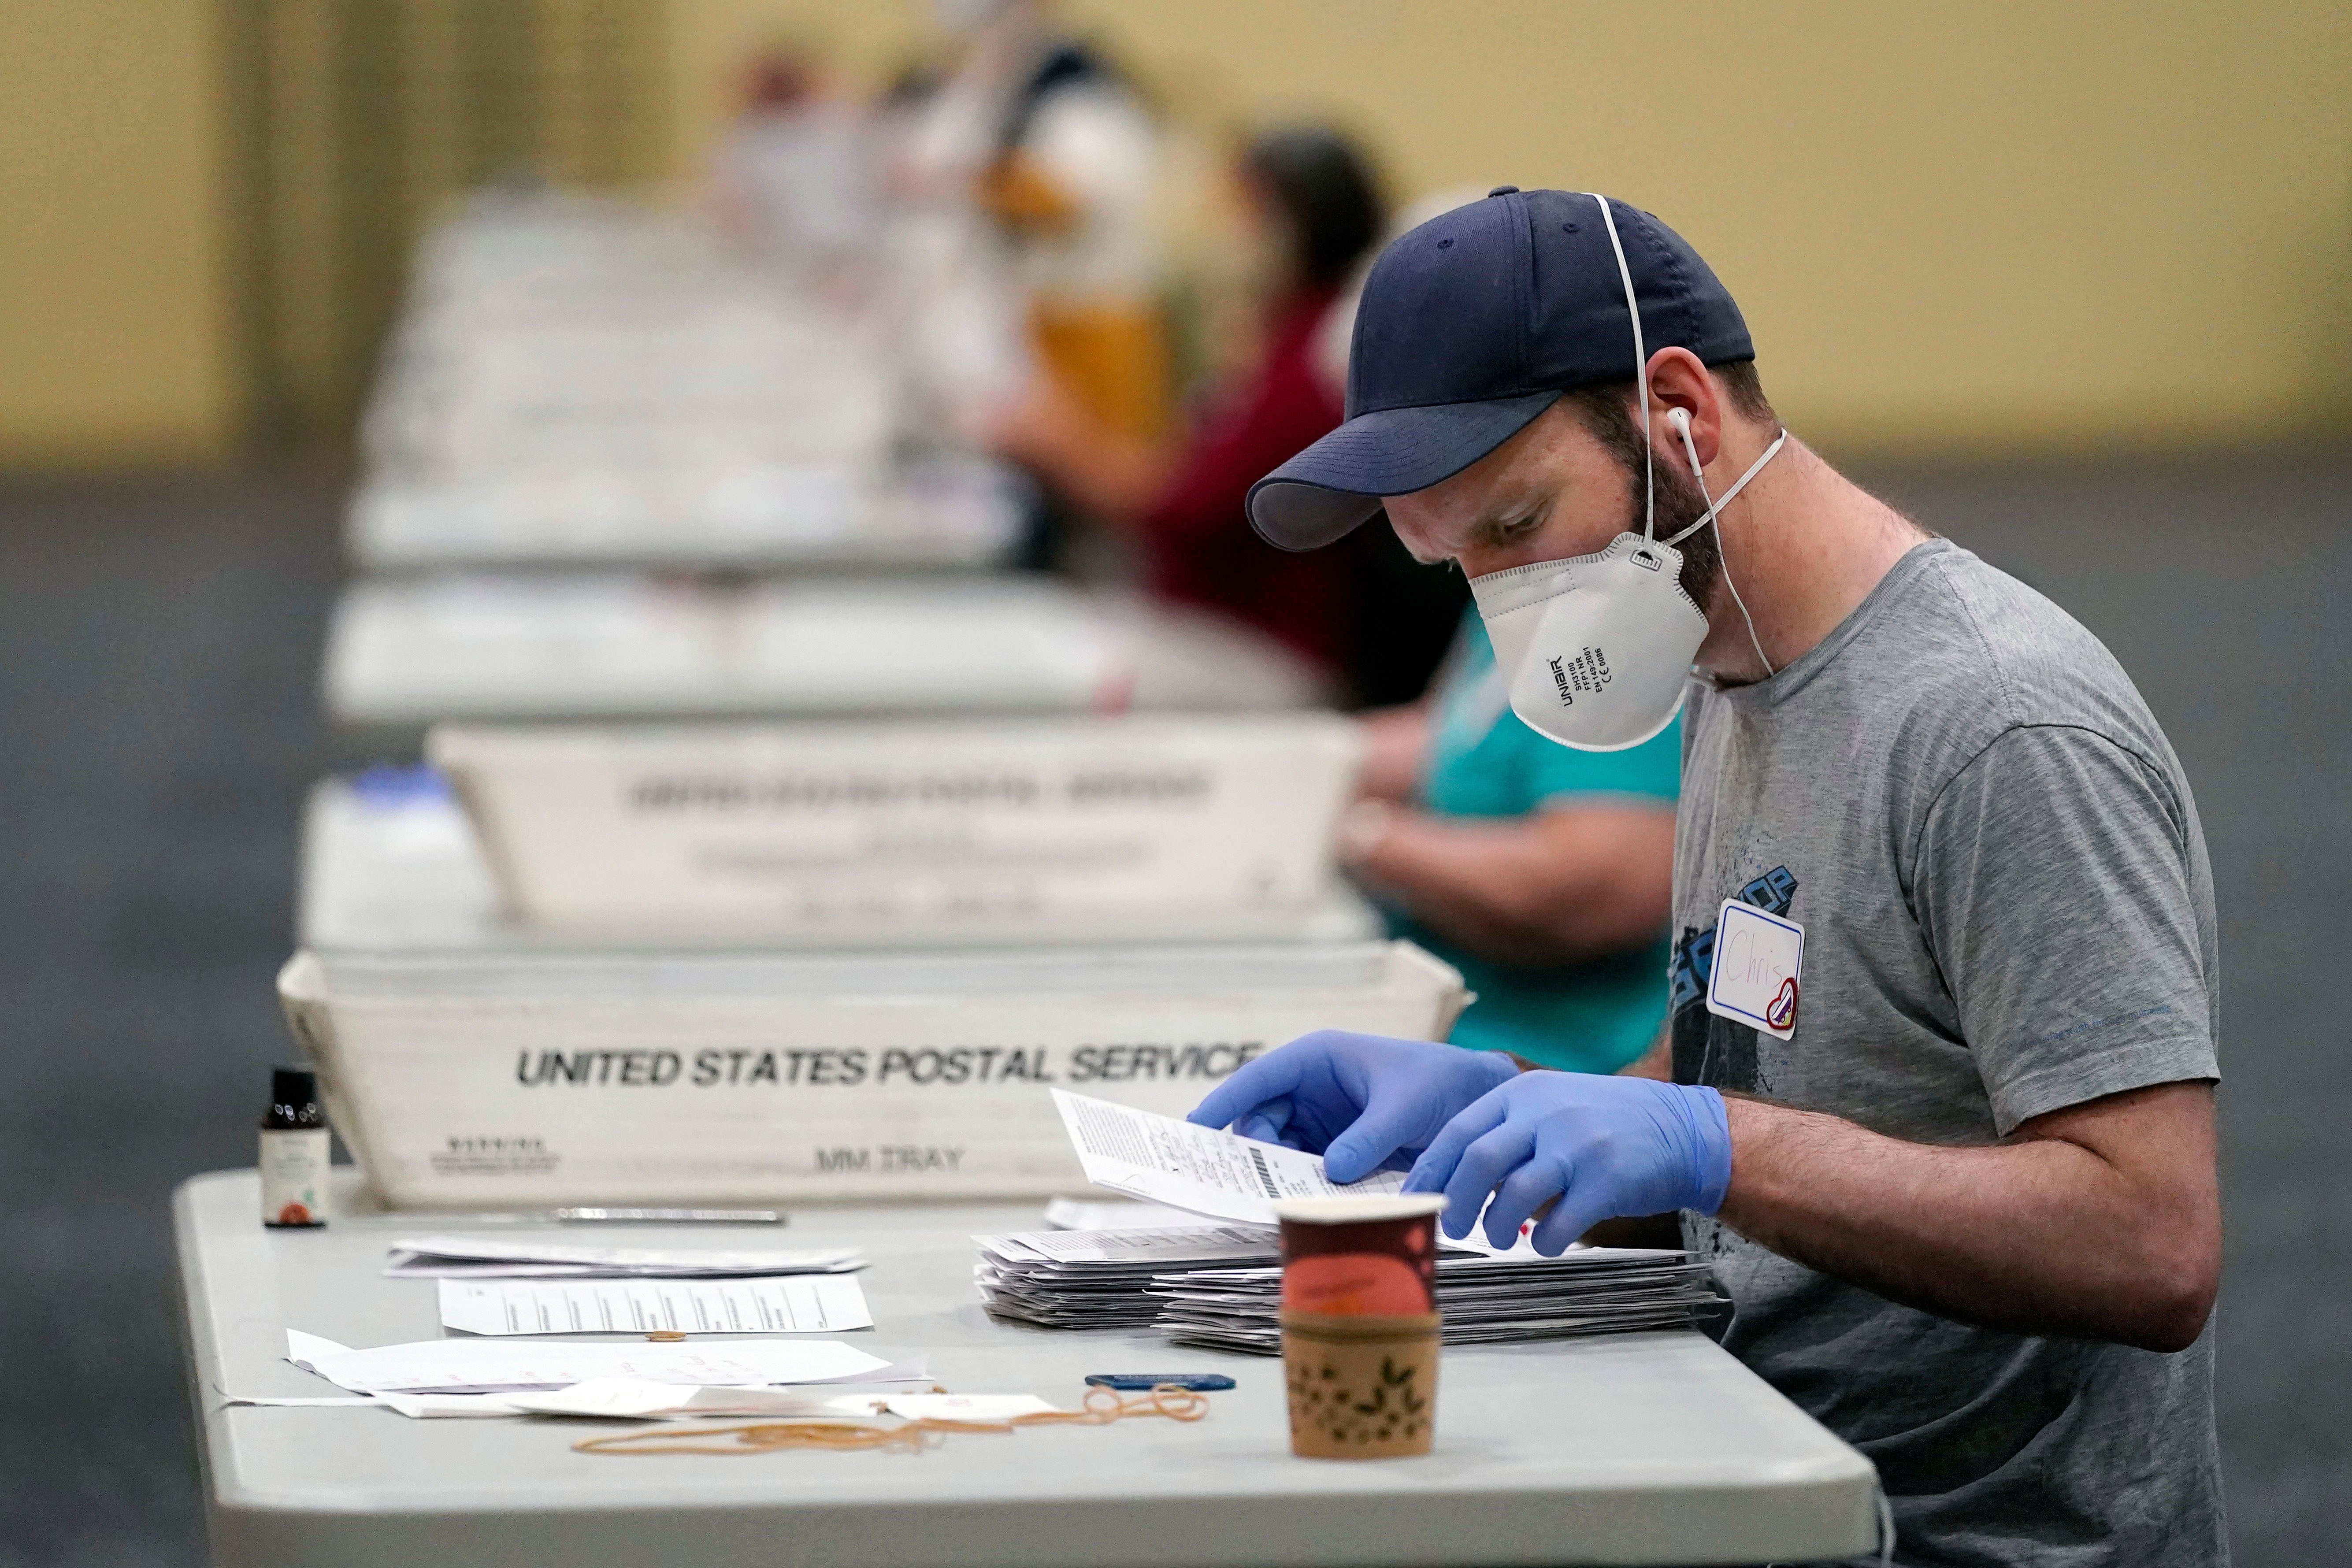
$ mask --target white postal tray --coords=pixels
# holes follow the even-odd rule
[[[1458,973],[1407,942],[1263,949],[1086,950],[1023,953],[753,957],[519,954],[472,958],[297,953],[278,981],[290,1026],[320,1068],[329,1110],[382,1200],[399,1207],[504,1207],[557,1204],[1043,1196],[1086,1188],[1047,1089],[1055,1085],[1176,1116],[1249,1058],[1318,1027],[1443,1039],[1468,1000]]]
[[[350,727],[402,729],[444,721],[604,721],[1154,711],[1239,712],[1315,707],[1328,695],[1324,679],[1268,636],[1223,616],[1081,592],[1037,578],[788,579],[745,584],[613,573],[567,572],[541,574],[454,573],[416,578],[362,579],[346,587],[331,617],[322,665],[321,699],[331,718]]]
[[[524,926],[574,929],[637,925],[702,931],[749,924],[819,929],[839,921],[944,925],[1151,918],[1301,918],[1327,900],[1335,872],[1329,846],[1361,754],[1356,727],[1328,713],[1255,716],[782,725],[753,728],[436,729],[425,748],[464,800],[510,918]]]
[[[514,951],[814,952],[1361,942],[1381,936],[1382,921],[1363,896],[1336,876],[1311,906],[1201,912],[1134,911],[1120,917],[980,914],[919,920],[869,917],[698,924],[623,922],[572,928],[526,925],[508,918],[470,824],[456,801],[444,795],[386,796],[331,778],[313,787],[304,816],[298,897],[298,941],[311,950],[383,953],[486,953]]]

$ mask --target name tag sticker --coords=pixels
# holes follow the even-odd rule
[[[1802,926],[1733,899],[1726,899],[1720,908],[1706,1005],[1710,1013],[1740,1022],[1785,1041],[1793,1036],[1797,1023],[1803,943]]]

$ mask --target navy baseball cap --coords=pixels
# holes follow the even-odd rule
[[[1257,533],[1280,548],[1302,552],[1333,542],[1378,512],[1384,496],[1410,494],[1452,477],[1507,441],[1568,389],[1634,379],[1636,350],[1620,272],[1598,198],[1589,194],[1504,187],[1413,228],[1385,247],[1367,276],[1353,331],[1343,424],[1251,487],[1246,510]],[[1753,358],[1751,338],[1733,298],[1690,246],[1654,216],[1612,198],[1608,200],[1640,310],[1644,348],[1684,346],[1709,365]]]

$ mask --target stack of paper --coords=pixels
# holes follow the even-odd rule
[[[1054,1098],[1090,1181],[1145,1202],[1172,1206],[1230,1223],[1190,1228],[1052,1231],[976,1237],[984,1254],[976,1277],[991,1313],[1054,1328],[1133,1327],[1153,1322],[1178,1342],[1270,1354],[1279,1349],[1280,1268],[1273,1203],[1282,1197],[1398,1190],[1402,1177],[1390,1171],[1342,1188],[1326,1178],[1320,1157],[1056,1089]],[[1475,1229],[1462,1242],[1441,1241],[1435,1290],[1448,1342],[1500,1342],[1687,1325],[1694,1309],[1710,1300],[1706,1267],[1678,1250],[1575,1248],[1557,1259],[1537,1254],[1523,1236],[1510,1250],[1495,1250]]]
[[[404,1239],[393,1243],[385,1275],[395,1278],[480,1279],[489,1278],[691,1279],[850,1272],[866,1267],[866,1257],[856,1247],[785,1250],[730,1250],[701,1248],[637,1248],[569,1245],[532,1239],[445,1235]]]
[[[1197,1227],[1202,1221],[1199,1215],[1164,1205],[1120,1199],[1095,1201],[1059,1196],[1049,1201],[1043,1215],[1046,1228],[1065,1230],[1124,1230]]]
[[[975,1275],[986,1307],[993,1316],[1055,1328],[1131,1328],[1154,1324],[1178,1343],[1270,1353],[1277,1350],[1280,1278],[1276,1231],[1237,1224],[1187,1229],[1031,1233],[975,1237],[983,1255]],[[1437,1263],[1436,1294],[1448,1343],[1489,1342],[1687,1325],[1693,1309],[1708,1301],[1705,1268],[1677,1250],[1577,1248],[1550,1259],[1524,1246],[1498,1255],[1447,1243]]]
[[[975,1272],[982,1297],[992,1316],[1055,1328],[1139,1327],[1153,1323],[1162,1304],[1146,1293],[1157,1275],[1184,1265],[1223,1266],[1269,1261],[1277,1257],[1275,1232],[1259,1226],[1196,1224],[1192,1227],[1055,1231],[975,1237],[983,1257]]]
[[[1679,1251],[1574,1247],[1557,1259],[1520,1249],[1496,1256],[1448,1254],[1436,1263],[1436,1296],[1446,1343],[1497,1342],[1689,1326],[1693,1310],[1712,1299],[1705,1284],[1707,1268]],[[1164,1305],[1156,1324],[1173,1342],[1258,1353],[1279,1352],[1280,1268],[1262,1267],[1172,1270],[1153,1278],[1146,1293]]]

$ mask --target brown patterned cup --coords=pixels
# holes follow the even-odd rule
[[[1280,1322],[1293,1453],[1302,1457],[1355,1458],[1406,1457],[1429,1453],[1433,1446],[1441,1329],[1433,1289],[1436,1216],[1444,1201],[1438,1194],[1384,1196],[1353,1195],[1278,1201],[1284,1270]]]
[[[1441,1338],[1440,1319],[1436,1313],[1398,1317],[1329,1316],[1285,1310],[1280,1315],[1292,1452],[1305,1458],[1379,1458],[1425,1455],[1433,1448]]]

